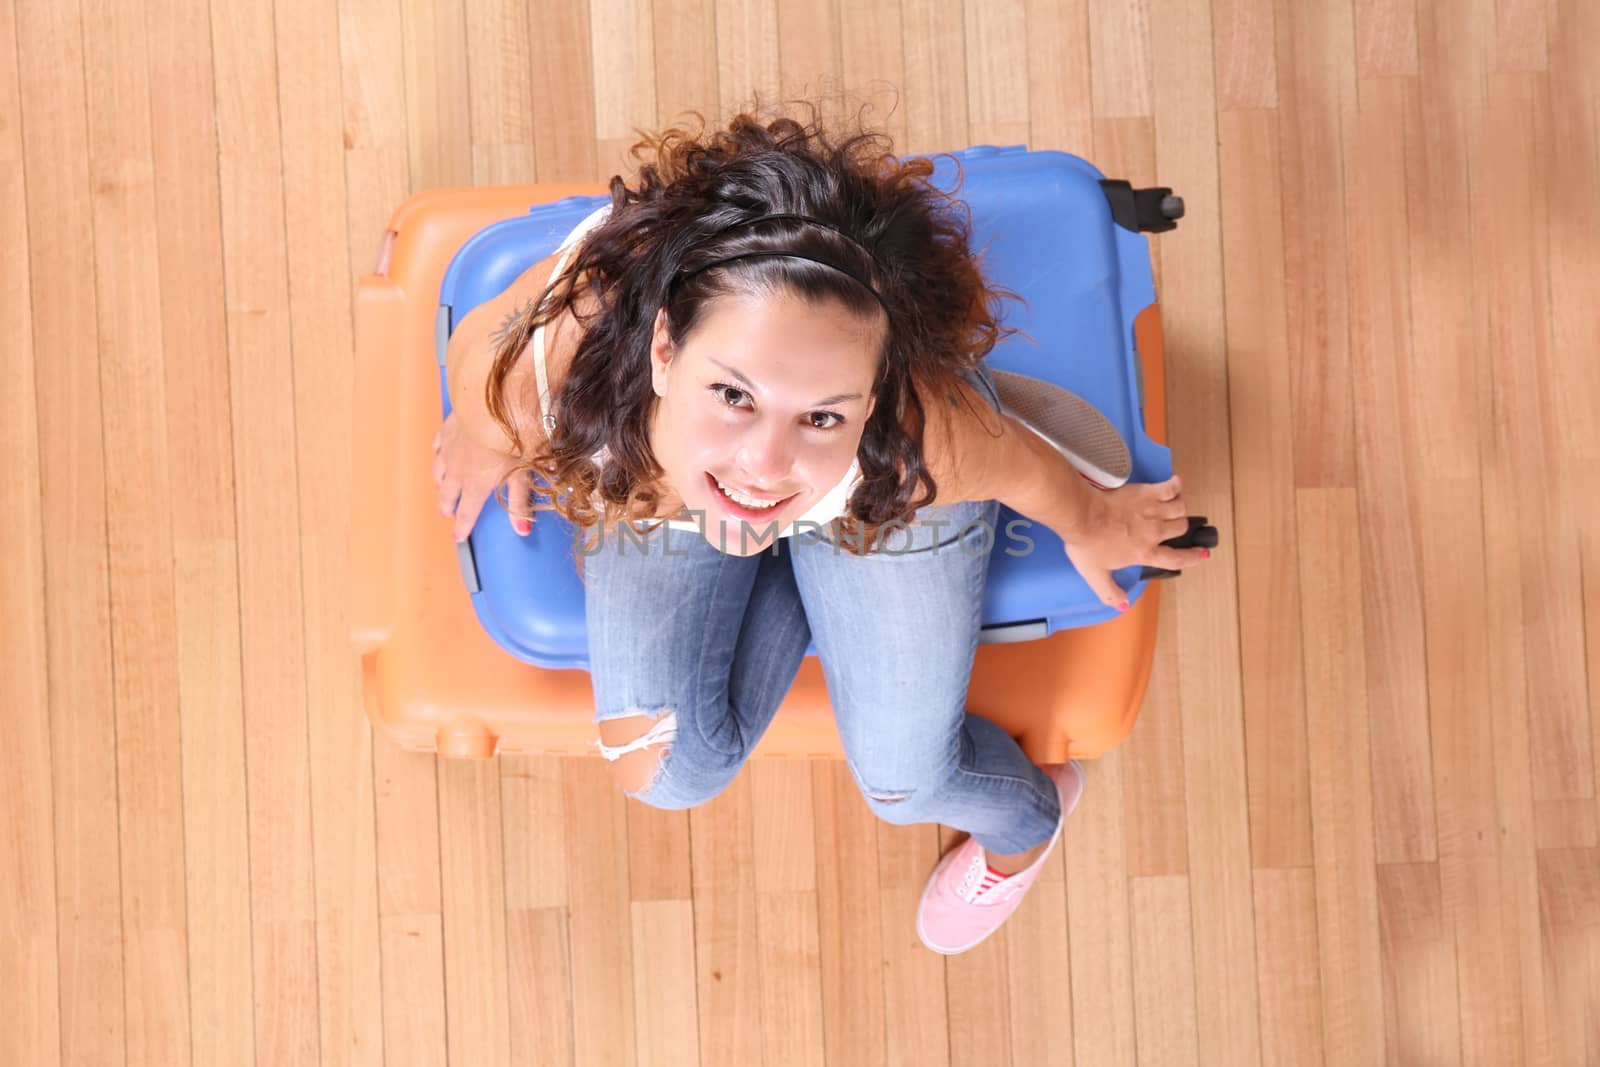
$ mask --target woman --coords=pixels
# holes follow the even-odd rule
[[[1078,571],[1108,605],[1128,607],[1111,571],[1137,563],[1180,570],[1205,555],[1159,544],[1188,530],[1179,480],[1101,492],[1000,411],[982,362],[1000,337],[997,289],[986,283],[970,249],[965,209],[930,184],[930,162],[894,159],[878,134],[835,140],[816,124],[744,115],[717,132],[671,129],[634,147],[643,163],[634,186],[613,177],[610,203],[584,221],[560,249],[461,321],[449,345],[451,412],[435,441],[440,507],[464,539],[489,495],[505,484],[512,523],[526,534],[538,498],[587,532],[582,557],[600,748],[628,795],[666,809],[703,804],[731,782],[789,689],[810,641],[816,640],[850,769],[874,813],[893,823],[940,822],[972,835],[936,866],[918,912],[918,934],[935,952],[964,952],[998,928],[1036,877],[1084,785],[1077,764],[1037,768],[1001,729],[965,709],[995,519],[1001,502],[1056,531]]]

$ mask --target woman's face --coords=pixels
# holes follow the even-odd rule
[[[668,341],[665,310],[658,314],[651,355],[652,383],[658,399],[652,416],[651,443],[668,481],[697,522],[702,514],[705,539],[726,553],[750,556],[771,545],[774,537],[806,512],[844,476],[854,457],[874,402],[871,393],[884,324],[882,316],[863,319],[831,301],[815,306],[793,297],[741,295],[712,300],[689,336],[676,348]]]

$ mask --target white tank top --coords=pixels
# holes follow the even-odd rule
[[[790,537],[804,529],[815,530],[846,514],[849,499],[861,479],[858,461],[854,459],[841,480],[819,499],[806,513],[795,520],[781,533],[781,537]],[[545,359],[544,324],[539,324],[530,338],[542,420],[547,433],[553,432],[555,424]],[[613,205],[605,204],[589,215],[571,232],[558,249],[559,256],[547,287],[553,288],[562,275],[571,253],[583,237],[609,215]],[[691,520],[674,519],[666,524],[672,528],[698,531],[699,525]],[[609,457],[609,448],[603,448],[593,456],[596,463],[603,465]]]

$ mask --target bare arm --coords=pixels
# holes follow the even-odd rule
[[[1023,515],[1040,522],[1060,536],[1075,567],[1106,604],[1122,608],[1127,597],[1110,573],[1120,567],[1143,564],[1177,570],[1206,559],[1205,550],[1165,548],[1159,542],[1183,534],[1188,528],[1181,483],[1177,477],[1160,484],[1131,484],[1107,492],[1089,485],[1063,456],[1009,417],[995,413],[987,399],[963,381],[945,394],[924,403],[929,415],[924,448],[926,461],[939,487],[935,503],[995,499]]]
[[[454,329],[447,350],[446,375],[452,413],[461,420],[462,430],[483,445],[510,454],[514,451],[510,440],[489,414],[485,393],[489,374],[501,345],[540,298],[555,261],[552,256],[528,269],[501,293],[470,311]],[[533,386],[533,368],[524,350],[505,382],[505,400],[525,449],[530,449],[543,439],[537,390]],[[549,349],[553,329],[547,327],[546,343]]]
[[[499,349],[541,297],[555,260],[549,259],[529,269],[503,292],[467,314],[453,332],[446,353],[446,382],[452,410],[435,437],[433,473],[441,513],[454,519],[454,536],[458,542],[470,535],[487,500],[505,483],[510,519],[518,534],[528,534],[532,523],[532,484],[528,470],[514,471],[521,458],[530,456],[546,441],[532,363],[521,352],[503,383],[504,404],[517,435],[515,443],[488,412],[486,388]],[[545,327],[546,360],[552,392],[570,362],[582,329],[569,309]]]

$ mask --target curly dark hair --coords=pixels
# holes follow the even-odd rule
[[[813,104],[809,121],[742,113],[708,136],[704,116],[691,111],[700,128],[672,127],[635,143],[630,157],[641,162],[636,185],[616,175],[609,182],[613,211],[581,241],[562,277],[500,343],[486,386],[487,407],[549,500],[536,507],[556,510],[580,528],[653,517],[660,500],[662,472],[647,439],[654,396],[648,358],[657,311],[665,306],[669,339],[680,345],[720,296],[785,293],[815,304],[831,300],[866,318],[879,315],[879,300],[850,275],[870,280],[890,315],[873,391],[877,403],[864,428],[857,455],[861,479],[839,524],[843,544],[858,554],[872,550],[885,523],[906,522],[938,492],[924,459],[925,397],[943,396],[1013,330],[999,326],[999,300],[1017,295],[987,283],[969,246],[972,215],[964,203],[931,184],[932,160],[895,158],[888,136],[861,128],[837,140],[817,121]],[[505,382],[538,325],[552,320],[571,307],[584,331],[568,373],[552,401],[561,416],[545,445],[527,456],[504,396]],[[764,250],[800,250],[840,269],[798,257],[753,257],[698,270],[707,262]],[[774,212],[807,215],[843,232],[791,220],[718,230]],[[592,458],[605,445],[611,458],[602,471]]]

